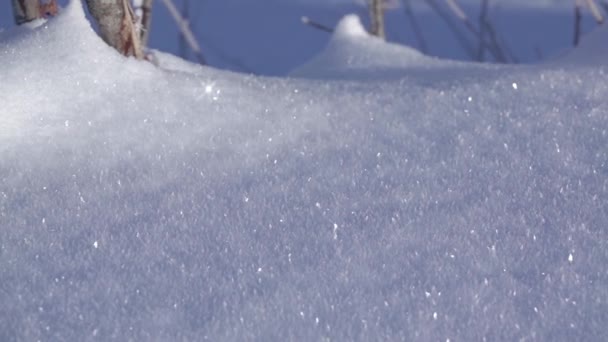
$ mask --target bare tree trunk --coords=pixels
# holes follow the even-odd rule
[[[371,19],[371,34],[381,38],[385,39],[386,35],[385,34],[384,15],[383,0],[370,0],[369,6]]]
[[[135,23],[135,18],[129,0],[86,0],[87,5],[91,14],[98,23],[101,36],[109,45],[113,47],[125,56],[133,56],[139,59],[144,58],[140,34]]]
[[[49,0],[41,2],[40,0],[12,0],[13,13],[16,24],[20,25],[37,19],[50,17],[57,14],[58,10],[57,0]]]
[[[42,17],[40,10],[40,5],[39,0],[12,0],[12,7],[13,11],[14,19],[17,25],[20,25],[37,19]]]

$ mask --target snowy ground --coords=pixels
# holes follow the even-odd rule
[[[10,29],[0,34],[0,340],[72,341],[91,340],[340,340],[606,340],[608,319],[608,90],[606,49],[598,48],[608,35],[606,29],[595,32],[580,49],[550,63],[532,66],[501,66],[448,61],[427,57],[410,48],[382,43],[365,35],[355,17],[344,18],[325,50],[287,78],[255,77],[191,65],[169,55],[160,54],[161,68],[120,57],[95,36],[76,1],[63,15],[35,29]]]

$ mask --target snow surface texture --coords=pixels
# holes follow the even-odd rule
[[[35,29],[14,29],[0,33],[0,341],[72,341],[103,340],[171,341],[186,340],[418,340],[439,341],[506,340],[607,340],[608,308],[608,87],[605,58],[580,61],[575,56],[542,66],[502,67],[437,61],[418,55],[410,49],[376,43],[366,36],[339,33],[356,31],[356,20],[348,17],[324,54],[358,59],[353,77],[346,77],[348,65],[333,65],[338,72],[323,77],[309,65],[300,70],[299,79],[285,79],[245,76],[191,65],[171,56],[160,55],[162,68],[122,57],[103,44],[85,20],[79,2],[74,2],[61,16]],[[363,54],[380,54],[382,66],[371,64],[364,74],[364,57],[348,56],[356,44]],[[391,77],[385,71],[394,57]],[[372,77],[376,69],[385,77]]]

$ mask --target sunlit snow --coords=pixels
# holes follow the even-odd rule
[[[503,66],[447,61],[428,57],[408,47],[387,44],[365,35],[354,17],[346,17],[325,50],[286,79],[248,76],[190,64],[170,55],[157,53],[160,66],[124,58],[102,43],[85,19],[80,3],[76,0],[60,16],[36,28],[13,28],[0,32],[0,341],[49,341],[126,340],[147,341],[420,340],[424,341],[565,340],[608,340],[608,89],[605,49],[589,44],[545,65]],[[604,29],[590,39],[608,38]]]

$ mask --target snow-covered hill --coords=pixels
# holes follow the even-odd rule
[[[590,43],[551,64],[513,67],[445,61],[426,57],[407,47],[385,44],[363,34],[354,16],[343,20],[326,50],[287,78],[254,77],[196,66],[159,53],[160,67],[122,57],[103,44],[88,24],[77,0],[61,16],[35,29],[12,29],[0,33],[0,340],[144,340],[149,341],[216,340],[607,340],[608,317],[608,114],[605,52]],[[608,36],[606,30],[595,32],[594,39]]]

